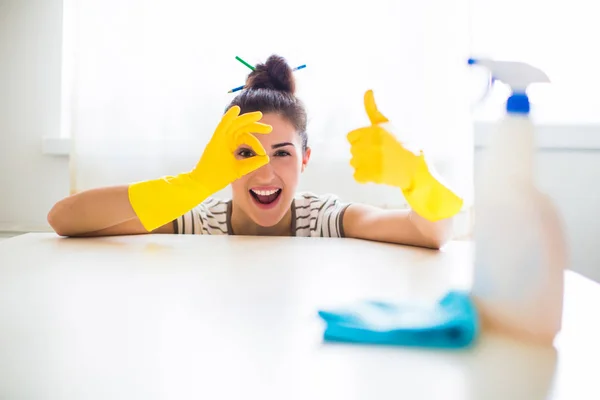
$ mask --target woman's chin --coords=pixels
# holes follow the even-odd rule
[[[252,215],[251,213],[251,218],[256,225],[266,228],[269,228],[275,226],[282,220],[286,213],[278,210],[272,210],[268,211],[260,210],[253,210]]]

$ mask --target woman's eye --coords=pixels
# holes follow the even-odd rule
[[[241,157],[244,158],[249,158],[255,156],[255,154],[252,150],[248,149],[240,149],[237,154]]]
[[[275,156],[280,157],[290,156],[290,153],[286,151],[282,150],[275,152]]]

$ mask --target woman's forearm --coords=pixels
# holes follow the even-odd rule
[[[88,190],[72,195],[58,202],[50,211],[48,215],[48,221],[50,225],[60,236],[73,236],[101,230],[137,218],[128,198],[128,186],[115,186]]]

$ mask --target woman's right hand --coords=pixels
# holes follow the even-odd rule
[[[252,133],[266,134],[271,132],[272,127],[258,122],[263,116],[260,112],[248,113],[240,116],[240,107],[232,107],[222,118],[196,167],[190,172],[138,182],[123,186],[92,189],[67,197],[56,204],[48,214],[48,222],[60,236],[96,236],[156,232],[173,233],[172,221],[240,177],[268,163],[269,158],[259,140]],[[238,160],[234,152],[241,146],[250,147],[256,156]]]
[[[266,134],[272,132],[272,126],[258,122],[262,117],[262,113],[258,111],[240,115],[240,110],[239,106],[233,106],[225,113],[213,134],[191,176],[209,193],[215,193],[224,188],[234,181],[251,172],[269,163],[269,158],[264,148],[258,139],[251,133]],[[237,159],[234,152],[242,146],[250,147],[256,156],[242,159]]]

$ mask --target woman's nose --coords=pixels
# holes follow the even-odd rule
[[[270,162],[264,165],[258,169],[255,173],[257,177],[261,179],[268,180],[274,177],[274,169],[272,165],[271,160]]]

